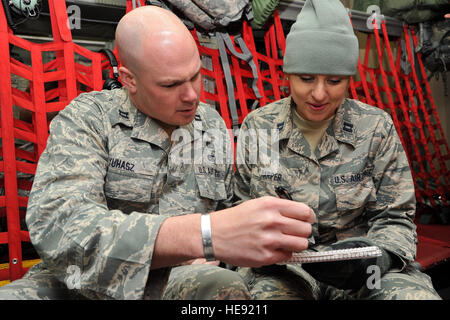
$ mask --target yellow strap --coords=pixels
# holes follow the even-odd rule
[[[36,264],[40,262],[40,259],[36,259],[32,260],[23,260],[22,262],[22,266],[23,268],[27,268],[31,267]],[[3,263],[5,264],[0,264],[0,270],[4,269],[8,269],[9,267],[9,263]]]
[[[22,267],[25,268],[29,268],[36,264],[40,262],[40,259],[35,259],[33,260],[26,260],[22,261]],[[0,264],[0,270],[9,268],[9,263],[3,263],[5,264]],[[3,280],[1,281],[0,282],[0,287],[1,287],[11,282],[9,281],[11,280]]]
[[[10,283],[10,281],[8,280],[4,280],[6,281],[0,281],[0,287],[1,287],[5,285]]]

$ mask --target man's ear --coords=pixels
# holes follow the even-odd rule
[[[124,87],[131,93],[135,93],[137,89],[136,86],[136,78],[134,74],[127,68],[123,66],[121,66],[118,70],[120,78],[121,81]]]

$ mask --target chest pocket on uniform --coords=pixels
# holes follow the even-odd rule
[[[217,206],[219,201],[227,199],[227,194],[224,180],[219,178],[213,178],[206,176],[196,174],[195,176],[199,192],[200,198],[199,204],[196,209],[197,212],[206,212],[215,210]]]
[[[206,177],[196,175],[196,179],[199,191],[201,197],[210,199],[215,200],[223,200],[227,198],[224,180],[220,180],[210,179]]]
[[[370,178],[366,178],[363,182],[355,184],[347,184],[343,185],[335,186],[336,200],[337,209],[340,211],[352,210],[364,207],[369,201],[376,201],[376,193],[374,184]]]
[[[105,189],[104,189],[108,207],[110,209],[119,209],[125,213],[129,213],[133,211],[146,212],[150,201],[151,191],[154,177],[149,175],[140,174],[131,172],[123,172],[109,169],[105,181]]]
[[[250,195],[252,198],[256,198],[268,195],[277,196],[275,191],[276,187],[282,187],[287,190],[291,190],[292,185],[285,179],[288,175],[288,172],[282,167],[275,171],[268,171],[263,168],[259,167],[252,168],[250,187]]]
[[[355,219],[363,213],[370,202],[376,202],[377,199],[376,194],[376,190],[372,180],[370,177],[364,177],[364,179],[357,183],[345,183],[335,186],[334,187],[336,198],[336,206],[339,213],[339,216],[337,220],[338,227],[343,227],[350,224],[356,223]]]

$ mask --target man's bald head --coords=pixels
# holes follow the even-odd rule
[[[141,69],[142,64],[149,60],[151,54],[163,54],[170,51],[188,46],[192,48],[196,46],[194,41],[189,31],[180,19],[173,13],[165,9],[155,6],[143,6],[133,10],[128,13],[120,20],[116,30],[115,38],[120,62],[134,73]],[[158,56],[152,57],[158,60]]]
[[[178,17],[169,11],[155,6],[143,6],[131,11],[121,19],[116,30],[116,45],[122,65],[119,69],[119,75],[124,88],[128,91],[130,99],[136,108],[149,117],[159,123],[169,136],[175,128],[190,123],[194,118],[200,100],[201,84],[201,62],[197,45],[190,32]]]

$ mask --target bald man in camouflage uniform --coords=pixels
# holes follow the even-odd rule
[[[201,62],[197,46],[188,29],[172,12],[153,6],[143,6],[128,13],[120,21],[116,30],[116,44],[122,65],[118,72],[125,88],[81,94],[53,119],[46,148],[39,161],[26,215],[31,240],[42,261],[30,269],[24,277],[0,288],[0,299],[250,299],[250,294],[246,284],[238,273],[218,266],[220,260],[227,264],[253,267],[280,262],[289,256],[288,250],[304,251],[315,215],[307,205],[270,197],[254,200],[231,208],[233,163],[229,133],[223,120],[215,110],[199,102],[201,87]],[[267,213],[264,219],[252,219],[251,214]],[[203,223],[207,217],[210,225]]]
[[[157,289],[153,296],[149,293],[149,297],[160,298],[170,269],[150,271],[153,246],[160,225],[169,216],[200,212],[207,212],[228,206],[232,195],[231,178],[233,169],[231,165],[194,165],[190,162],[186,164],[170,161],[181,151],[192,152],[195,142],[201,150],[207,150],[205,132],[213,128],[219,128],[227,140],[227,131],[221,118],[211,107],[200,104],[193,122],[183,127],[190,139],[182,140],[171,147],[170,141],[160,126],[134,107],[125,88],[90,94],[82,94],[61,112],[51,125],[51,133],[46,151],[41,157],[28,209],[27,219],[34,244],[44,261],[31,269],[25,277],[4,288],[16,292],[15,299],[56,298],[61,299],[85,296],[91,298],[137,299],[142,296],[145,288]],[[228,286],[217,292],[212,293],[210,297],[245,298],[245,287],[234,291]],[[67,288],[71,274],[67,268],[71,265],[79,267],[81,290]],[[239,277],[230,271],[230,277],[236,276],[236,287],[239,288]],[[79,121],[84,115],[89,115],[87,121]],[[146,286],[147,277],[154,274],[156,278],[150,277]],[[208,269],[202,272],[215,272]]]

